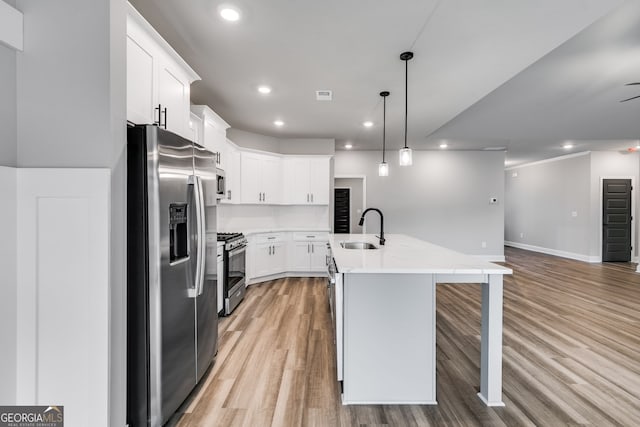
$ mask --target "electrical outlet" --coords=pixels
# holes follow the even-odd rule
[[[512,174],[512,178],[513,176],[514,178],[518,176],[518,173],[517,172],[513,172]]]
[[[572,211],[571,214],[571,216],[575,218],[576,217],[578,216],[578,212],[576,211]]]
[[[484,248],[488,247],[487,246],[487,243],[484,241],[481,242],[481,247]]]

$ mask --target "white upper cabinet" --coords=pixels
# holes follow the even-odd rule
[[[200,143],[207,149],[215,154],[216,160],[216,166],[221,169],[224,169],[227,161],[227,148],[226,131],[230,126],[218,115],[209,107],[205,105],[191,105],[191,112],[201,118],[203,125],[203,135]]]
[[[134,8],[127,2],[127,120],[137,124],[157,124],[188,139],[193,135],[189,125],[190,111],[190,86],[192,82],[201,79],[191,68]]]
[[[202,145],[203,123],[201,118],[194,113],[190,113],[189,128],[190,130],[189,139],[198,144]]]
[[[225,159],[226,166],[225,173],[225,185],[226,187],[225,196],[222,200],[223,202],[236,204],[241,203],[241,199],[240,195],[241,191],[241,154],[229,140],[227,140],[227,149]]]
[[[280,157],[250,152],[241,152],[241,202],[251,204],[279,204],[281,200],[281,161]]]
[[[311,204],[318,205],[328,205],[330,197],[330,162],[328,157],[315,157],[287,156],[284,160],[285,203],[305,205]]]

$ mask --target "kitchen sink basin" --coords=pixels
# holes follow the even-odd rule
[[[363,250],[378,249],[378,247],[373,244],[366,242],[346,241],[348,242],[341,242],[340,245],[345,249],[358,249]]]

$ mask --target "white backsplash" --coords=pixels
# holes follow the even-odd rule
[[[312,230],[317,229],[329,229],[329,206],[287,206],[241,205],[219,204],[217,211],[217,217],[218,231],[225,232],[242,232],[247,230],[264,229],[283,229],[287,228],[296,229],[308,228]]]

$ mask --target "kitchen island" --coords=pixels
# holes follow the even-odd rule
[[[512,270],[405,235],[395,234],[386,235],[386,245],[380,245],[378,237],[370,234],[331,234],[328,238],[333,257],[331,299],[336,330],[337,378],[343,385],[343,404],[436,404],[436,283],[482,283],[482,314],[480,392],[478,396],[489,406],[502,406],[502,319],[503,275],[511,274]],[[342,242],[360,242],[372,244],[377,249],[348,249],[343,247]]]

